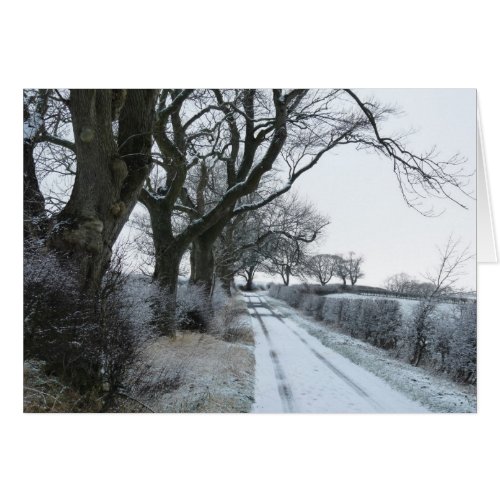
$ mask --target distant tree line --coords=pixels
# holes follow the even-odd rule
[[[316,279],[323,286],[329,283],[333,277],[339,278],[345,287],[348,279],[353,287],[361,277],[365,277],[361,267],[365,259],[360,256],[356,256],[354,252],[349,252],[347,257],[340,255],[324,254],[314,255],[305,261],[303,271],[303,275]]]

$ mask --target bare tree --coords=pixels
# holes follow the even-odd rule
[[[437,195],[452,197],[456,189],[463,193],[461,171],[450,171],[462,161],[457,156],[444,163],[434,154],[416,155],[406,149],[400,137],[387,138],[380,135],[377,124],[394,111],[373,101],[364,102],[350,89],[316,90],[216,90],[194,92],[183,107],[165,118],[159,113],[154,135],[160,152],[159,163],[166,173],[165,185],[161,193],[144,190],[141,199],[150,210],[157,253],[156,276],[171,294],[175,294],[179,260],[188,247],[192,244],[195,279],[210,288],[213,281],[215,262],[213,252],[215,242],[233,216],[259,208],[287,192],[300,176],[315,166],[325,153],[338,146],[352,144],[375,151],[391,159],[405,200],[417,208],[417,202],[410,195],[425,195],[431,192]],[[224,175],[216,185],[221,188],[217,199],[199,204],[195,193],[184,189],[188,176],[203,165]],[[282,184],[257,201],[245,202],[245,197],[256,191],[266,174],[280,168],[288,173]],[[190,219],[184,230],[176,234],[171,228],[171,221],[177,209],[184,212]],[[160,109],[181,95],[181,91],[163,90],[160,101]]]
[[[382,137],[377,125],[394,111],[373,101],[364,102],[350,89],[315,90],[299,89],[256,90],[252,89],[214,90],[165,89],[159,93],[152,90],[112,90],[80,89],[69,93],[54,91],[50,97],[54,111],[46,121],[55,125],[40,129],[38,147],[45,147],[51,156],[54,147],[67,149],[69,156],[60,164],[74,180],[68,202],[51,196],[58,211],[48,240],[51,247],[64,254],[78,267],[82,282],[88,289],[95,287],[109,261],[112,246],[129,215],[152,165],[162,171],[161,184],[147,183],[141,193],[141,202],[149,209],[155,248],[155,277],[175,299],[180,260],[188,248],[192,247],[194,280],[211,285],[214,274],[214,244],[233,217],[264,206],[289,191],[298,178],[316,165],[327,152],[336,147],[349,144],[375,151],[391,159],[405,200],[418,209],[416,197],[431,194],[455,199],[456,192],[463,193],[464,176],[459,168],[462,160],[456,156],[441,162],[435,153],[419,155],[405,149],[402,137]],[[280,172],[281,183],[255,199],[249,199],[269,173]],[[57,123],[71,126],[71,137],[58,130]],[[203,168],[207,172],[209,185],[203,188]],[[156,143],[151,151],[151,132]],[[72,160],[76,155],[76,169]]]
[[[244,278],[246,282],[245,289],[249,291],[253,289],[253,283],[255,275],[258,270],[262,270],[262,265],[266,258],[270,253],[274,235],[272,226],[269,217],[271,213],[269,210],[275,204],[270,204],[259,210],[245,213],[235,217],[231,222],[232,234],[233,252],[230,257],[232,267],[235,273]],[[224,246],[227,252],[228,246]],[[227,236],[226,230],[224,236]]]
[[[413,353],[411,359],[412,364],[416,366],[420,364],[423,355],[427,349],[429,330],[432,326],[430,319],[436,308],[437,302],[445,295],[451,292],[459,278],[463,275],[464,266],[473,256],[470,252],[468,247],[462,247],[460,240],[455,239],[451,235],[443,248],[438,248],[439,258],[438,264],[435,270],[426,273],[426,278],[432,286],[424,299],[420,301],[418,306],[414,314],[412,327],[414,340]]]
[[[440,259],[438,267],[433,271],[428,272],[424,275],[428,282],[432,284],[434,288],[429,296],[431,298],[438,297],[450,292],[455,288],[456,283],[464,273],[464,265],[474,257],[470,251],[469,247],[463,247],[460,240],[450,235],[444,247],[438,249]]]
[[[300,276],[304,265],[308,257],[306,250],[306,244],[301,242],[282,237],[273,242],[273,251],[264,262],[264,268],[267,273],[280,276],[285,286],[289,286],[291,275]]]
[[[156,122],[154,136],[160,152],[160,163],[166,175],[163,191],[152,192],[148,189],[142,190],[141,201],[149,210],[154,234],[157,262],[155,275],[173,297],[176,292],[179,260],[192,243],[194,254],[193,262],[197,281],[204,283],[210,288],[214,274],[213,245],[233,216],[264,206],[282,193],[273,193],[256,203],[238,204],[244,198],[257,190],[264,176],[276,166],[287,139],[292,143],[299,137],[302,124],[307,123],[308,128],[317,122],[318,128],[301,157],[313,166],[325,152],[346,136],[351,127],[368,123],[364,117],[347,127],[341,120],[334,121],[324,116],[325,106],[338,92],[316,92],[308,94],[307,90],[295,89],[287,92],[277,89],[272,91],[247,89],[242,91],[199,91],[185,107],[164,118],[160,111]],[[204,199],[197,199],[198,189],[193,194],[184,188],[189,173],[204,166],[222,172],[225,179],[217,185],[222,187],[218,197],[210,204]],[[172,221],[176,210],[186,213],[189,218],[188,224],[178,233],[173,232]],[[161,93],[160,108],[180,95],[179,91],[166,90]],[[327,131],[322,123],[326,120],[331,123]],[[290,175],[290,186],[299,175]]]
[[[278,265],[276,255],[277,249],[286,250],[291,261],[291,254],[295,253],[297,241],[301,247],[316,240],[328,222],[326,218],[317,213],[311,204],[302,202],[297,195],[293,194],[278,198],[257,210],[244,212],[234,217],[226,227],[219,241],[225,245],[217,245],[217,266],[224,259],[224,268],[230,263],[233,275],[237,273],[246,279],[246,288],[251,289],[253,285],[253,279],[257,270],[269,270],[271,261]],[[299,274],[297,267],[294,263],[292,274]],[[231,236],[231,247],[228,246],[229,232]],[[294,248],[289,247],[292,242]]]
[[[389,277],[385,283],[385,287],[391,292],[407,296],[420,297],[427,297],[434,291],[434,285],[430,282],[426,282],[420,281],[413,277],[412,277],[405,273],[400,273]]]
[[[318,280],[322,286],[326,285],[338,272],[338,268],[342,263],[343,259],[339,256],[330,254],[320,254],[310,257],[306,264],[305,269],[305,274]]]
[[[347,285],[347,280],[349,276],[349,268],[347,262],[347,260],[341,255],[337,256],[339,257],[337,264],[335,268],[335,276],[340,279],[342,280],[343,287]]]
[[[301,276],[309,258],[307,246],[315,241],[329,223],[329,219],[319,214],[311,204],[300,201],[297,195],[282,197],[274,210],[271,227],[269,231],[269,240],[266,250],[265,259],[262,265],[269,274],[276,274],[280,275],[285,285],[289,285],[291,276]]]
[[[345,260],[345,265],[347,269],[347,273],[352,286],[354,286],[360,278],[365,277],[361,267],[365,259],[361,256],[357,257],[354,252],[350,251],[348,256]]]
[[[412,277],[405,273],[400,273],[390,276],[385,282],[385,286],[388,291],[399,294],[407,294],[411,293],[412,287],[414,280]]]

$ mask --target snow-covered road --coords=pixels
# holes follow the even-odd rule
[[[256,361],[255,402],[251,411],[265,413],[297,412],[305,413],[421,413],[427,410],[393,389],[384,381],[322,344],[308,333],[291,318],[284,317],[279,311],[274,309],[264,294],[254,293],[245,296],[252,319],[252,323],[255,334],[255,355]]]

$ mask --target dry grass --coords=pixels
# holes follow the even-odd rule
[[[100,410],[102,402],[99,398],[88,394],[84,398],[72,388],[64,384],[56,376],[50,376],[45,373],[45,365],[42,361],[29,360],[24,362],[23,369],[24,380],[23,403],[23,409],[25,413],[48,413],[55,412],[59,413],[90,412],[95,412]]]
[[[131,395],[144,403],[156,412],[249,412],[253,399],[254,353],[248,346],[227,342],[214,336],[195,332],[179,332],[175,339],[162,337],[151,342],[144,351],[140,360],[141,368],[135,373],[131,382],[134,388]]]
[[[253,349],[254,337],[245,302],[238,298],[231,300],[218,312],[207,333],[188,331],[178,332],[175,338],[161,337],[150,341],[142,348],[137,360],[127,376],[126,386],[108,412],[144,412],[193,413],[198,412],[227,413],[249,412],[253,403],[254,381],[254,356]],[[46,375],[42,362],[26,361],[24,365],[24,412],[96,412],[103,411],[102,395],[95,394],[87,395],[85,399],[75,390],[63,384],[55,377]]]
[[[254,345],[254,334],[252,329],[247,307],[245,302],[239,294],[237,296],[230,299],[227,302],[217,313],[214,317],[209,328],[209,333],[227,342],[235,343],[239,343],[250,346]]]
[[[129,383],[131,396],[153,411],[174,413],[181,412],[191,413],[206,412],[249,412],[253,402],[254,378],[254,355],[253,351],[254,337],[245,301],[239,296],[231,299],[218,310],[206,334],[195,331],[179,331],[174,339],[163,337],[151,341],[143,350],[136,367],[131,373]]]

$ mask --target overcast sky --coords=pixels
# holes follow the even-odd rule
[[[402,272],[418,277],[435,266],[439,259],[436,246],[443,246],[450,234],[457,237],[475,253],[476,237],[476,202],[461,195],[460,200],[468,206],[466,210],[449,201],[431,200],[426,206],[434,205],[436,211],[446,210],[440,217],[425,217],[406,205],[400,191],[389,160],[346,146],[334,150],[322,158],[318,165],[298,180],[295,188],[302,196],[313,202],[320,211],[331,216],[332,222],[317,252],[332,253],[346,253],[351,250],[365,257],[365,277],[358,284],[381,285],[389,275]],[[397,105],[403,114],[392,118],[383,125],[383,132],[388,133],[412,129],[416,131],[405,141],[411,149],[418,152],[427,151],[435,144],[445,159],[459,152],[467,158],[466,169],[474,173],[476,164],[476,92],[472,89],[371,89],[357,91],[363,97],[374,96],[379,102]],[[466,267],[466,273],[457,285],[467,288],[476,289],[476,269],[474,260]],[[475,194],[475,175],[467,188]]]

